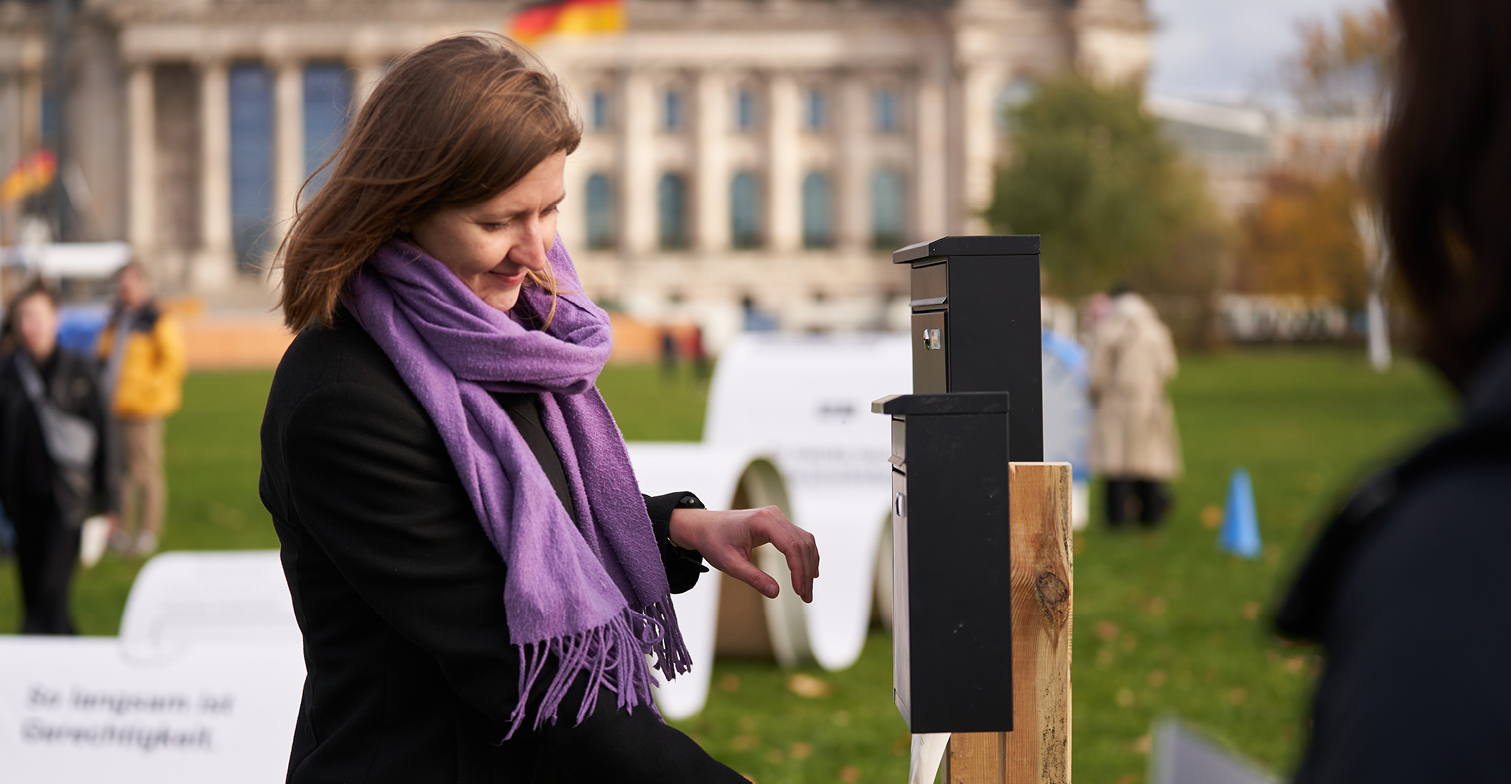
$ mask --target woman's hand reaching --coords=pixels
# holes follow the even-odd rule
[[[752,563],[751,554],[759,546],[770,543],[783,553],[792,576],[792,588],[805,602],[812,603],[812,582],[819,574],[819,555],[814,538],[810,533],[796,526],[775,505],[754,509],[721,511],[687,508],[674,510],[670,520],[670,536],[673,543],[682,548],[697,550],[710,565],[750,585],[767,598],[775,598],[780,592],[778,581]]]

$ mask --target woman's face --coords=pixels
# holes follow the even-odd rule
[[[485,303],[503,312],[514,307],[528,271],[542,271],[546,266],[546,255],[555,241],[558,206],[565,196],[564,177],[565,152],[558,152],[545,159],[512,187],[482,204],[464,207],[444,207],[412,228],[411,237],[421,249],[444,264]]]
[[[33,358],[39,361],[45,361],[50,356],[55,347],[58,328],[57,312],[51,301],[46,295],[38,293],[27,297],[19,302],[16,307],[16,325],[22,345]]]

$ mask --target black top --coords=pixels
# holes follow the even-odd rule
[[[939,257],[958,256],[981,256],[1036,255],[1040,253],[1040,235],[980,235],[976,236],[948,236],[917,243],[894,251],[893,258],[894,263],[906,263]]]
[[[59,347],[37,369],[48,397],[58,410],[90,421],[95,427],[97,448],[93,466],[86,470],[56,467],[47,451],[39,420],[21,381],[16,352],[0,359],[0,503],[12,514],[39,515],[41,520],[54,513],[63,524],[76,527],[94,510],[113,510],[118,507],[116,478],[108,463],[109,453],[107,419],[93,361],[83,355]]]
[[[575,507],[560,457],[543,426],[538,395],[533,393],[495,393],[493,396],[510,418],[538,461],[570,518],[576,522]]]
[[[1462,424],[1366,484],[1321,535],[1279,613],[1276,624],[1285,635],[1322,642],[1327,660],[1313,700],[1311,744],[1295,777],[1297,784],[1324,782],[1511,782],[1511,596],[1511,581],[1506,580],[1506,557],[1511,551],[1511,514],[1506,491],[1511,485],[1511,342],[1506,342],[1485,362],[1468,385]]]
[[[744,780],[646,710],[619,712],[613,694],[600,695],[595,712],[579,726],[572,723],[585,686],[580,679],[560,708],[561,721],[501,741],[518,697],[519,660],[510,639],[502,596],[507,568],[483,532],[438,431],[377,344],[347,316],[333,329],[308,329],[297,337],[279,365],[263,422],[261,494],[281,541],[281,557],[304,642],[307,675],[290,758],[289,782],[464,782],[637,781],[739,782]],[[648,508],[663,534],[671,511],[687,494],[650,498]],[[697,565],[676,557],[667,561],[673,583]]]

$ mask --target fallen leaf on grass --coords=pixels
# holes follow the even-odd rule
[[[860,780],[860,771],[851,765],[842,769],[839,774],[840,781],[848,783],[852,782],[856,782]]]
[[[789,677],[786,684],[789,691],[798,696],[810,699],[827,696],[831,691],[831,687],[827,682],[815,677],[799,673]]]

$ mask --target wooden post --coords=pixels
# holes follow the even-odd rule
[[[1010,463],[1011,574],[1012,587],[1014,732],[956,734],[951,737],[944,765],[945,784],[1069,784],[1071,777],[1071,687],[1073,547],[1070,519],[1071,466],[1065,463]]]

